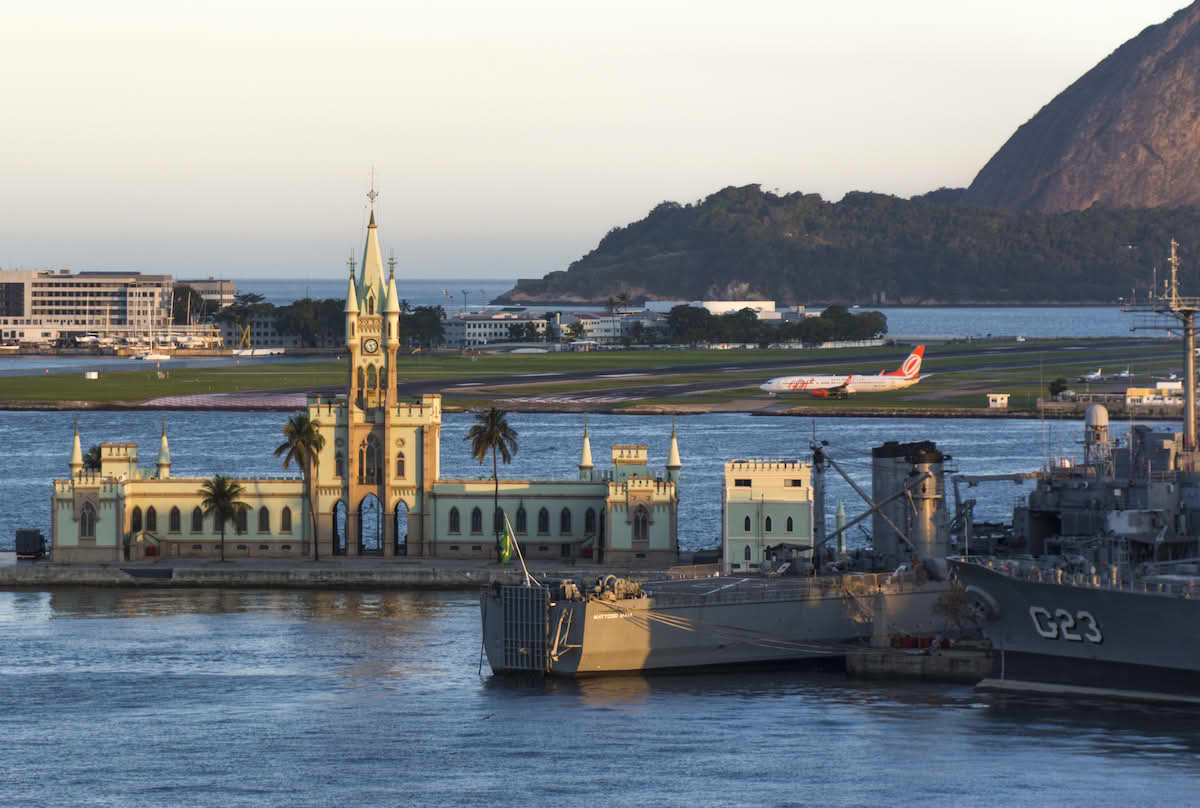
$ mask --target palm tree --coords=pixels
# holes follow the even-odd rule
[[[506,465],[518,451],[517,431],[508,424],[506,411],[491,407],[491,408],[474,412],[475,421],[464,439],[471,441],[472,456],[482,465],[490,450],[493,459],[494,505],[492,521],[495,529],[496,525],[495,514],[499,511],[498,500],[498,477],[497,452]],[[496,536],[497,551],[500,551],[500,533],[497,529]]]
[[[82,460],[84,469],[90,471],[101,471],[101,449],[99,445],[93,445],[83,455]]]
[[[200,492],[203,496],[201,506],[205,515],[214,514],[220,529],[219,561],[224,561],[225,524],[250,508],[247,504],[238,499],[244,492],[243,485],[232,479],[219,474],[201,484]]]
[[[312,479],[325,443],[324,436],[320,434],[320,422],[310,419],[307,413],[301,412],[292,416],[282,428],[285,440],[273,453],[277,457],[284,454],[283,466],[285,470],[293,461],[300,467],[303,475],[313,531],[313,561],[319,561],[317,521],[312,493]]]

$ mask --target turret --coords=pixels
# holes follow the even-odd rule
[[[354,274],[355,262],[352,256],[347,263],[349,270],[349,277],[348,288],[344,310],[346,322],[346,330],[345,334],[347,347],[357,344],[356,329],[359,305],[357,297],[356,286]]]
[[[400,310],[398,292],[394,275],[394,270],[396,261],[394,257],[389,257],[389,279],[385,293],[384,304],[384,312],[386,319],[386,344],[390,346],[398,345],[399,341],[398,334],[398,321]]]
[[[668,482],[669,481],[678,485],[680,477],[680,471],[682,466],[679,453],[675,424],[673,419],[669,452],[666,466]]]
[[[77,477],[82,473],[83,467],[83,459],[77,418],[75,424],[72,452],[69,464],[72,477]]]
[[[157,473],[159,479],[166,479],[170,477],[170,470],[171,462],[166,431],[166,420],[164,415],[162,422],[162,427],[159,452],[157,463]]]
[[[590,480],[592,477],[593,463],[588,430],[586,419],[581,454],[579,464],[579,478],[582,480]]]

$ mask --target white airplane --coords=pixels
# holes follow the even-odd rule
[[[1096,372],[1087,373],[1079,377],[1078,381],[1082,382],[1095,381],[1099,381],[1103,379],[1102,372],[1102,368],[1098,368]]]
[[[881,392],[902,389],[920,382],[920,371],[925,345],[920,345],[913,351],[897,370],[889,372],[883,371],[876,375],[832,375],[776,377],[761,385],[760,389],[773,395],[777,393],[805,393],[818,398],[844,398],[853,393],[864,392]]]
[[[1131,378],[1133,375],[1130,370],[1128,366],[1124,371],[1117,372],[1114,376],[1116,378]]]

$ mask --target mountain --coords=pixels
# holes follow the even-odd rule
[[[1064,214],[1014,213],[955,204],[962,190],[942,189],[908,200],[879,194],[852,192],[833,204],[814,194],[775,195],[750,185],[724,188],[696,204],[660,203],[643,219],[610,231],[592,251],[568,267],[539,279],[524,279],[494,303],[563,303],[602,302],[623,292],[634,298],[681,299],[773,299],[782,304],[831,303],[853,304],[1108,303],[1150,283],[1150,266],[1161,264],[1172,235],[1187,248],[1200,250],[1200,209],[1190,207],[1150,210],[1096,208]]]
[[[1124,44],[1067,88],[1018,129],[981,170],[963,196],[963,203],[1017,211],[1057,212],[1087,209],[1094,205],[1113,207],[1146,207],[1200,205],[1200,0],[1157,25],[1151,26]]]

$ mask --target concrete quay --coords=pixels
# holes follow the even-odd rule
[[[281,559],[239,559],[222,562],[204,559],[186,559],[89,565],[62,565],[43,561],[21,562],[0,560],[0,589],[44,590],[70,587],[177,588],[396,590],[477,590],[495,583],[519,583],[524,576],[518,563],[503,567],[493,562],[426,559],[340,558],[316,562]],[[531,573],[552,578],[595,577],[610,573],[642,578],[665,577],[666,570],[624,570],[605,567],[556,567],[530,564]]]

